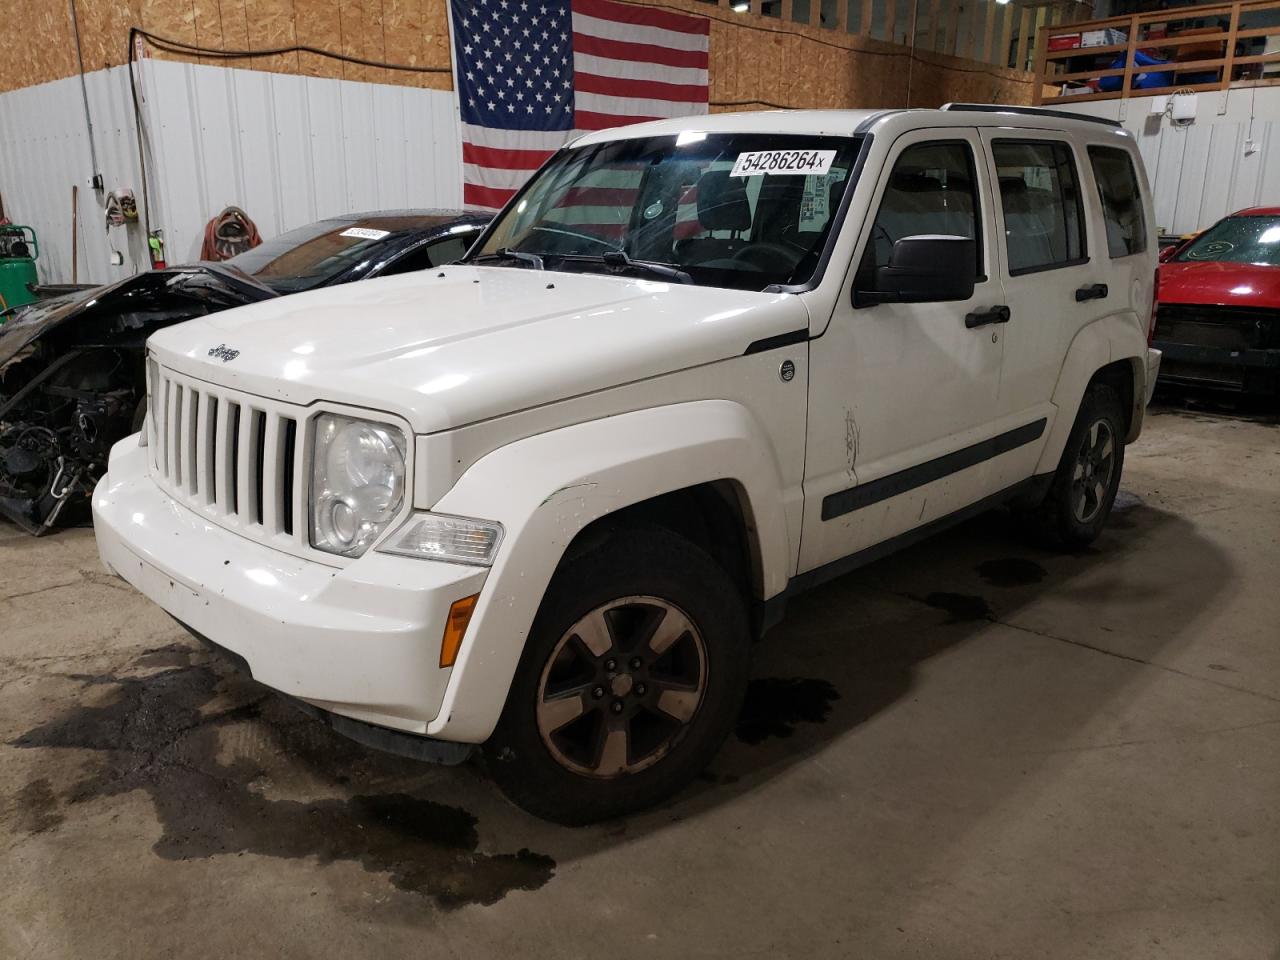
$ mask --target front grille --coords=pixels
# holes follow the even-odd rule
[[[1157,311],[1155,340],[1232,350],[1280,348],[1280,323],[1274,310],[1206,305],[1172,304],[1160,304]]]
[[[298,407],[239,392],[188,377],[152,363],[147,366],[151,377],[148,425],[153,477],[169,494],[218,524],[285,549],[309,549],[304,525],[296,521],[305,515],[305,488],[296,466],[305,461],[300,448],[305,432],[297,428],[305,412]]]

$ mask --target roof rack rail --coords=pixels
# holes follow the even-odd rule
[[[1032,107],[994,104],[946,103],[940,109],[947,111],[992,113],[1011,113],[1031,116],[1050,117],[1088,122],[1119,128],[1123,125],[1114,120],[1066,111]]]

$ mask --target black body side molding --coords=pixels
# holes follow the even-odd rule
[[[823,499],[821,517],[826,521],[903,493],[980,463],[1034,441],[1042,435],[1048,419],[1042,418],[1034,422],[926,462],[827,496]]]

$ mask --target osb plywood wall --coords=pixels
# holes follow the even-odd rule
[[[368,60],[422,67],[430,72],[395,71],[349,63],[304,52],[232,60],[191,57],[198,62],[230,64],[251,69],[449,89],[451,85],[446,0],[76,0],[85,70],[92,71],[126,62],[128,29],[134,25],[165,38],[212,49],[250,51],[304,45]],[[1031,103],[1031,74],[922,50],[911,53],[902,45],[715,8],[688,0],[663,0],[661,5],[712,17],[710,95],[713,110],[789,107],[899,106],[908,105],[933,107],[948,100]],[[10,0],[5,15],[9,25],[0,37],[0,92],[73,75],[76,65],[68,5],[58,0]],[[163,50],[152,50],[156,57],[174,57]]]
[[[899,106],[938,106],[947,101],[1028,104],[1032,101],[1033,74],[919,49],[913,52],[902,45],[793,24],[783,26],[776,20],[729,13],[730,21],[718,11],[712,13],[710,86],[713,111],[771,107],[823,108]],[[680,4],[692,12],[705,11],[699,4]]]
[[[428,72],[393,71],[354,64],[303,52],[229,60],[179,56],[148,47],[148,52],[156,57],[233,65],[240,68],[451,89],[446,0],[161,0],[76,0],[84,65],[86,72],[127,62],[129,29],[136,26],[164,38],[205,48],[233,51],[309,46],[367,60],[428,68]],[[77,69],[67,0],[10,0],[4,18],[30,27],[21,31],[5,28],[0,35],[0,92],[73,75]]]

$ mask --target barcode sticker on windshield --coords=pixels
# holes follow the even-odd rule
[[[367,228],[353,227],[341,232],[339,236],[358,238],[372,240],[379,240],[389,235],[389,231]]]
[[[836,154],[836,150],[773,150],[768,151],[745,152],[738,155],[730,176],[736,177],[787,174],[798,175],[825,175],[829,170]]]

